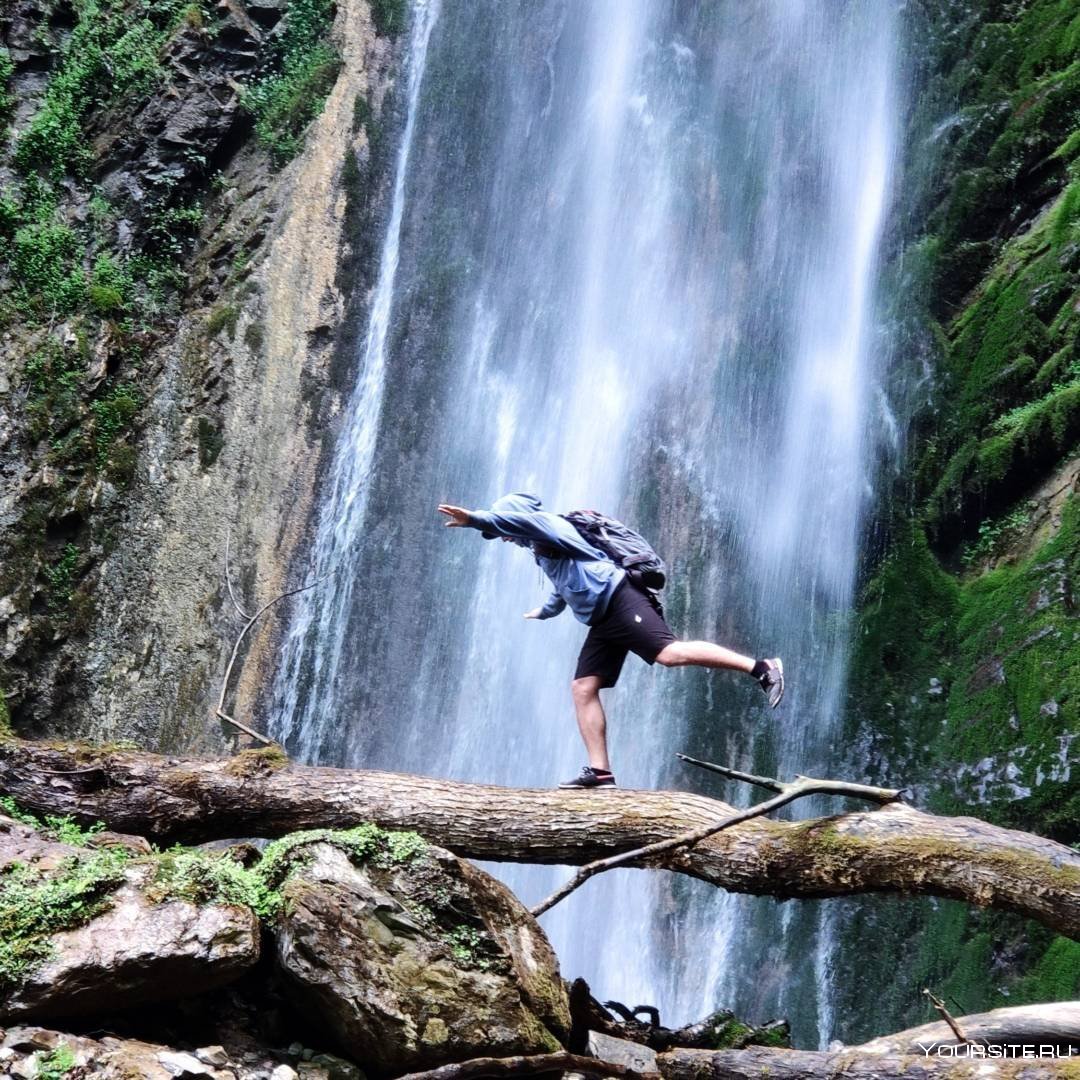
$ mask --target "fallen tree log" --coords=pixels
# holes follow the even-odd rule
[[[241,837],[274,837],[301,829],[350,826],[366,820],[387,828],[411,829],[466,858],[575,866],[668,838],[733,815],[734,809],[721,801],[681,792],[614,790],[592,792],[514,789],[383,772],[300,766],[282,761],[269,751],[249,751],[230,759],[184,759],[110,748],[34,743],[11,739],[0,744],[0,790],[30,810],[101,822],[120,832],[141,834],[161,844]],[[874,891],[930,894],[1018,912],[1070,937],[1080,939],[1080,853],[1052,841],[971,818],[938,817],[896,802],[873,809],[797,822],[752,819],[691,846],[673,849],[630,864],[681,872],[731,891],[786,898],[824,898]]]
[[[864,1053],[856,1047],[827,1052],[790,1050],[762,1047],[750,1047],[742,1050],[711,1051],[699,1050],[674,1050],[658,1055],[658,1066],[663,1080],[829,1080],[952,1080],[1070,1080],[1076,1076],[1076,1058],[992,1058],[973,1056],[939,1056],[922,1054],[882,1055]]]
[[[1061,1048],[1074,1047],[1080,1060],[1080,1000],[1001,1008],[987,1012],[957,1018],[956,1022],[967,1043],[984,1047],[1014,1045],[1051,1045]],[[945,1021],[937,1021],[878,1038],[857,1047],[860,1052],[882,1054],[924,1054],[927,1048],[956,1047],[962,1045]]]

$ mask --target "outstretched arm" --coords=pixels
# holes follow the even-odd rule
[[[446,523],[447,527],[467,526],[499,536],[529,542],[537,541],[554,549],[563,557],[582,559],[603,559],[603,555],[589,546],[572,525],[556,515],[546,512],[499,512],[484,510],[470,510],[448,504],[441,504],[437,509],[449,519]]]
[[[470,524],[470,514],[467,509],[447,504],[439,504],[438,511],[450,518],[444,523],[446,527],[464,527]]]

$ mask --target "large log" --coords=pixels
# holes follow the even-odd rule
[[[856,1048],[827,1052],[790,1050],[762,1047],[750,1047],[743,1050],[714,1051],[696,1050],[674,1050],[657,1056],[662,1080],[1004,1080],[1074,1080],[1077,1058],[992,1058],[963,1056],[891,1055],[867,1054]]]
[[[1001,1046],[1010,1044],[1072,1046],[1080,1060],[1080,1000],[1000,1008],[985,1013],[966,1015],[956,1021],[966,1041],[983,1046]],[[951,1048],[960,1045],[946,1022],[942,1020],[878,1038],[858,1046],[861,1052],[881,1054],[908,1054],[925,1053],[926,1049]]]
[[[232,759],[182,759],[124,750],[9,740],[0,744],[0,790],[30,809],[96,822],[164,844],[239,837],[272,837],[315,827],[347,827],[366,820],[388,828],[412,829],[464,857],[500,861],[576,865],[667,838],[735,813],[727,804],[690,793],[609,789],[596,792],[514,789],[383,772],[278,764],[258,750]],[[872,891],[930,894],[1018,912],[1070,937],[1080,938],[1080,853],[1052,841],[972,819],[931,816],[899,802],[873,809],[799,822],[753,819],[691,847],[669,851],[635,864],[681,872],[731,891],[778,897],[832,897]]]

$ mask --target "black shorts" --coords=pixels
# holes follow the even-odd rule
[[[662,608],[625,577],[611,596],[607,610],[599,622],[591,626],[579,655],[575,677],[600,676],[602,689],[616,685],[628,652],[633,652],[651,665],[667,645],[677,640],[663,618]]]

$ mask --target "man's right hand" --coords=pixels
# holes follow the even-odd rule
[[[468,525],[470,520],[470,515],[467,509],[447,504],[440,504],[437,509],[441,513],[445,515],[450,519],[444,523],[446,527],[464,527]]]
[[[526,613],[522,616],[526,619],[537,619],[541,618],[542,608],[538,607]]]

